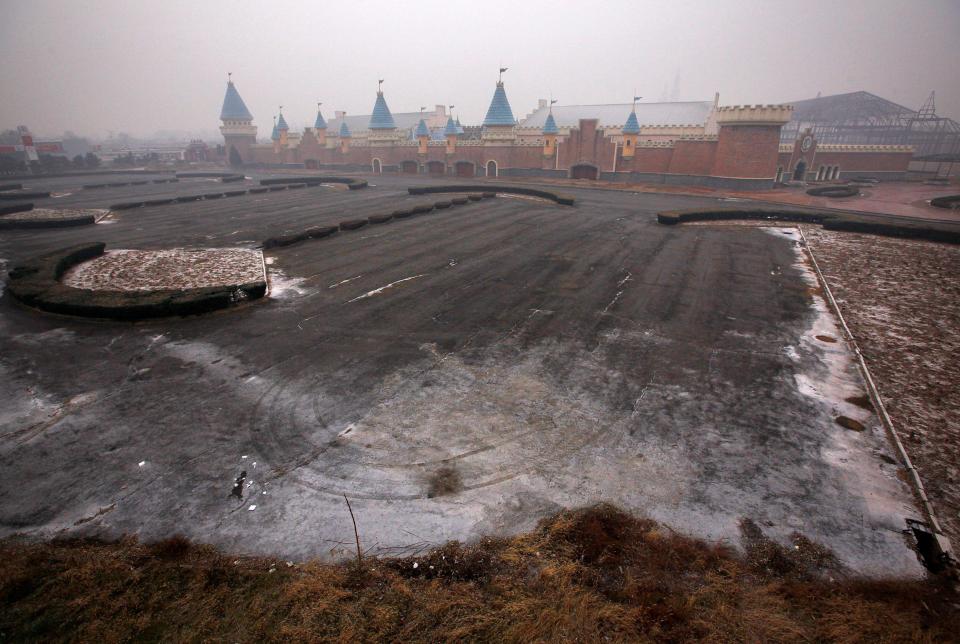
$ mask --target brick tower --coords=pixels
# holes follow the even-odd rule
[[[793,108],[788,105],[720,106],[716,113],[719,129],[716,153],[711,174],[716,177],[763,180],[772,182],[776,174],[781,127],[790,120]]]

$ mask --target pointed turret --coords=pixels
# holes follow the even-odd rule
[[[445,127],[444,132],[444,136],[455,136],[459,133],[455,123],[452,117],[448,117],[448,120]]]
[[[449,155],[455,152],[457,142],[458,132],[455,122],[452,117],[449,117],[444,130],[444,134],[446,138],[446,153]]]
[[[314,127],[316,137],[319,145],[324,146],[326,143],[327,124],[320,110],[320,103],[318,103],[318,109]]]
[[[500,126],[506,126],[513,127],[516,122],[510,105],[505,92],[503,81],[498,81],[494,95],[492,99],[483,123],[483,127]]]
[[[555,135],[559,133],[559,129],[556,124],[553,116],[551,111],[545,121],[541,132],[545,135]]]
[[[281,147],[281,135],[277,123],[277,119],[274,115],[273,122],[273,127],[271,136],[271,140],[273,145],[273,149],[275,154],[279,154]]]
[[[423,118],[421,118],[414,132],[414,135],[418,143],[418,154],[426,154],[428,150],[427,149],[430,137],[430,132]]]
[[[343,153],[349,151],[350,142],[352,135],[350,130],[344,118],[341,122],[338,135],[340,144],[340,149]]]
[[[288,146],[288,138],[289,128],[282,112],[282,106],[280,106],[279,117],[276,124],[276,128],[279,134],[279,145],[284,148]]]
[[[368,126],[370,130],[391,130],[396,129],[396,125],[392,115],[386,102],[382,91],[378,91],[373,111]]]
[[[495,91],[483,123],[483,139],[490,141],[509,141],[515,138],[515,129],[516,121],[505,92],[503,80],[498,80]]]
[[[544,157],[553,157],[556,150],[556,142],[559,131],[552,114],[552,105],[542,129],[544,137],[544,146],[543,153]]]
[[[228,83],[221,111],[220,120],[225,121],[252,121],[253,117],[244,102],[232,81],[228,79]]]
[[[634,107],[627,120],[622,128],[622,132],[624,141],[623,146],[623,159],[629,159],[633,158],[639,134],[641,130],[638,121]]]
[[[228,74],[228,81],[220,116],[222,124],[220,128],[231,165],[239,166],[252,158],[250,147],[256,143],[257,128],[252,124],[253,117],[244,102]]]

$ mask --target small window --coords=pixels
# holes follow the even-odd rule
[[[630,147],[631,143],[629,139],[626,142],[626,147]]]

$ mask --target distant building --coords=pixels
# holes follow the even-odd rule
[[[540,176],[761,189],[793,176],[799,162],[799,177],[808,180],[831,180],[850,173],[869,174],[875,172],[884,179],[903,177],[913,150],[906,146],[872,146],[868,149],[827,150],[805,131],[795,142],[802,153],[781,149],[781,128],[791,120],[793,109],[790,105],[721,106],[717,95],[713,101],[691,102],[551,106],[545,100],[522,121],[516,121],[502,81],[498,81],[482,125],[464,127],[440,106],[432,113],[391,113],[383,92],[378,92],[371,115],[349,116],[340,111],[328,122],[318,110],[315,126],[300,133],[291,132],[282,113],[275,123],[270,143],[257,143],[253,119],[232,82],[228,84],[221,115],[226,154],[234,150],[245,164],[459,176]],[[809,150],[830,154],[831,171],[816,172]]]

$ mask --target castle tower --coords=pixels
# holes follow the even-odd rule
[[[326,140],[327,124],[320,110],[321,103],[318,102],[318,108],[317,115],[314,126],[315,134],[319,145],[324,146],[326,145]]]
[[[622,155],[624,159],[633,159],[635,150],[640,132],[640,128],[634,107],[629,116],[622,129],[623,139],[623,148]]]
[[[385,100],[382,90],[378,90],[375,103],[368,127],[371,133],[368,139],[371,143],[387,143],[396,142],[397,138],[397,128],[391,112]]]
[[[542,129],[544,137],[544,143],[543,156],[552,158],[556,152],[556,142],[559,131],[552,114],[552,106],[550,111]]]
[[[495,92],[483,122],[482,139],[488,143],[502,143],[514,141],[516,121],[505,92],[503,81],[498,79]],[[505,67],[501,72],[505,71]]]
[[[252,161],[251,146],[256,143],[257,128],[252,124],[253,117],[246,106],[228,75],[228,83],[222,107],[220,118],[222,123],[220,130],[223,136],[228,158],[232,164],[240,164]]]
[[[350,147],[350,141],[352,137],[351,131],[349,129],[345,120],[342,119],[338,135],[339,137],[340,151],[344,153],[348,152]]]
[[[277,120],[275,116],[273,118],[273,127],[271,135],[271,139],[273,146],[273,150],[275,154],[279,154],[280,150],[280,141],[281,137],[277,125]]]
[[[447,155],[451,155],[455,153],[458,135],[459,134],[458,129],[452,117],[448,117],[448,120],[444,130],[444,134],[446,139],[446,146],[445,151]]]
[[[790,120],[793,109],[790,105],[720,106],[715,113],[719,128],[717,145],[711,174],[716,177],[755,180],[767,187],[771,186],[776,174],[781,127]]]
[[[428,151],[428,145],[430,138],[430,132],[423,118],[421,118],[415,130],[414,135],[418,143],[418,154],[422,155],[426,155]]]
[[[279,135],[279,143],[281,148],[286,148],[288,145],[288,137],[289,127],[282,113],[282,106],[279,107],[279,118],[277,122],[277,128]]]

